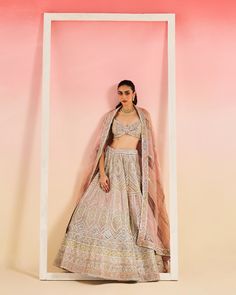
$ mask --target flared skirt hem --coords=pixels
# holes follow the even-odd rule
[[[110,192],[104,192],[99,185],[99,177],[98,172],[95,176],[80,201],[75,211],[62,244],[53,265],[68,271],[82,275],[91,276],[96,278],[120,281],[136,281],[140,282],[151,281],[158,281],[163,268],[162,256],[158,254],[152,249],[137,245],[137,238],[140,219],[142,199],[141,188],[141,173],[138,158],[137,150],[131,149],[114,149],[108,146],[105,159],[105,169],[110,181]]]

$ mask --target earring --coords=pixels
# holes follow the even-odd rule
[[[133,102],[134,100],[134,96],[132,100]]]

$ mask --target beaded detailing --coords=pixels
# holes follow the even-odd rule
[[[119,137],[125,134],[136,137],[140,139],[141,137],[141,124],[140,120],[138,120],[132,123],[125,125],[121,122],[118,120],[114,118],[112,126],[112,132],[115,138]]]

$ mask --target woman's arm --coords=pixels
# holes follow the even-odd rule
[[[103,150],[100,157],[99,162],[99,168],[100,176],[104,176],[105,174],[105,170],[104,165],[105,167],[105,153],[106,147],[112,143],[113,139],[113,135],[111,130],[110,128],[109,132],[106,142],[103,147]]]
[[[99,160],[99,170],[100,176],[105,175],[105,173],[104,164],[105,160],[104,149]]]
[[[105,192],[109,192],[110,188],[109,179],[107,175],[105,173],[104,164],[105,160],[105,156],[104,149],[99,160],[99,174],[100,172],[99,178],[99,182],[101,187]]]

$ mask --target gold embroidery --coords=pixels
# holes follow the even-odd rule
[[[140,186],[141,180],[141,174],[137,150],[131,149],[117,149],[107,146],[105,160],[105,169],[110,181],[110,191],[107,193],[100,188],[99,183],[99,176],[97,172],[94,177],[91,183],[78,204],[70,223],[66,234],[56,257],[54,261],[54,265],[72,272],[76,272],[106,279],[148,281],[154,281],[159,280],[160,274],[163,270],[163,264],[162,257],[155,252],[153,248],[139,246],[137,242],[141,218],[144,218],[142,204],[144,204]],[[147,243],[153,244],[152,237],[147,235]]]

